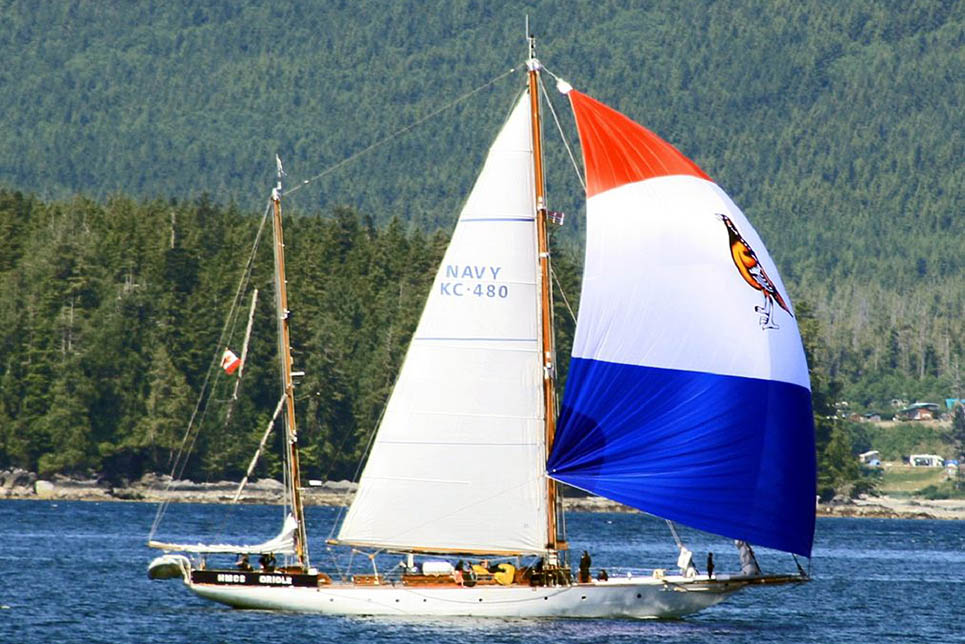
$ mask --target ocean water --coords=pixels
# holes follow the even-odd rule
[[[725,643],[862,643],[965,642],[965,522],[875,519],[819,518],[812,567],[814,581],[804,585],[743,591],[722,604],[682,620],[661,621],[548,619],[544,620],[351,618],[235,610],[195,598],[178,580],[150,581],[145,568],[156,553],[144,545],[156,508],[148,504],[0,500],[0,643],[241,643],[258,642],[315,643],[341,642],[504,643],[544,642],[557,644],[598,642]],[[573,513],[566,520],[573,553],[588,549],[595,569],[602,566],[617,575],[629,567],[673,567],[676,551],[665,523],[641,514]],[[263,506],[222,506],[183,504],[170,507],[158,537],[196,541],[211,537],[255,541],[273,536],[282,519],[278,508]],[[737,568],[737,553],[728,540],[680,528],[700,567],[709,549],[714,552],[718,573]],[[314,564],[324,568],[333,558],[323,545],[337,514],[336,508],[307,508]],[[790,555],[764,550],[757,552],[764,569],[794,571]]]

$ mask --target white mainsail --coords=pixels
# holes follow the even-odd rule
[[[290,555],[295,553],[295,533],[298,526],[296,519],[289,513],[285,519],[281,532],[273,538],[263,543],[254,545],[216,544],[182,544],[152,541],[147,544],[151,547],[167,551],[186,552],[204,554],[259,554],[268,553]]]
[[[438,552],[545,553],[547,540],[544,423],[543,418],[536,229],[534,216],[533,157],[528,93],[523,95],[501,130],[459,218],[377,434],[355,498],[338,535],[339,542],[382,548]]]

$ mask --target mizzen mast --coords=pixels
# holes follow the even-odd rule
[[[539,78],[540,63],[535,54],[535,36],[528,33],[529,55],[527,62],[529,91],[531,111],[531,125],[534,167],[535,205],[537,229],[540,282],[541,332],[543,366],[543,391],[545,426],[545,446],[547,459],[555,436],[556,420],[555,361],[554,334],[552,320],[550,269],[550,258],[547,229],[547,212],[542,161]],[[567,548],[560,518],[560,505],[556,482],[547,475],[547,550],[554,553]]]
[[[290,321],[291,315],[288,306],[281,204],[283,167],[280,160],[276,155],[277,167],[277,186],[272,190],[273,228],[275,273],[276,311],[278,322],[278,331],[279,353],[285,404],[285,423],[287,448],[288,482],[293,514],[297,524],[295,543],[295,552],[300,566],[307,571],[309,564],[303,505],[301,497],[297,431],[295,418],[293,377],[290,338]]]

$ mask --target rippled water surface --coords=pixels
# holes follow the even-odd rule
[[[264,642],[308,643],[347,642],[498,643],[543,642],[584,644],[588,642],[735,643],[860,643],[965,642],[965,523],[915,520],[819,519],[812,565],[815,582],[801,586],[749,590],[694,616],[677,621],[343,618],[233,610],[195,598],[177,581],[149,581],[145,565],[157,554],[144,546],[156,507],[137,503],[0,501],[0,643],[221,643]],[[639,514],[569,514],[567,522],[573,551],[590,550],[594,568],[602,566],[614,573],[626,568],[672,567],[676,557],[673,542],[664,522]],[[185,504],[171,507],[159,536],[170,539],[259,541],[274,535],[281,521],[278,508],[261,506],[225,507]],[[728,540],[684,529],[681,534],[701,564],[712,549],[720,572],[737,567],[736,552]],[[336,515],[335,508],[308,508],[313,562],[324,568],[332,558],[323,545]],[[764,550],[758,554],[765,569],[794,571],[794,562],[785,554]]]

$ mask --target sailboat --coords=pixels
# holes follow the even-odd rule
[[[762,574],[755,563],[737,574],[697,574],[690,551],[679,541],[678,570],[654,569],[651,573],[598,579],[570,569],[559,487],[562,483],[704,531],[748,543],[809,557],[814,533],[815,451],[808,369],[792,306],[771,257],[741,210],[704,171],[664,140],[620,113],[559,80],[573,110],[586,170],[586,254],[580,307],[565,397],[557,403],[548,237],[549,218],[542,166],[540,75],[544,72],[531,37],[525,87],[495,140],[461,212],[379,426],[353,501],[330,545],[368,554],[369,570],[328,574],[309,563],[301,498],[287,322],[281,216],[281,172],[273,196],[279,326],[292,513],[278,537],[255,546],[149,543],[167,552],[150,565],[151,577],[179,577],[198,596],[235,607],[353,615],[436,615],[672,618],[700,611],[749,586],[800,583],[810,579],[800,565],[794,574]],[[252,570],[243,567],[210,568],[196,559],[219,553],[288,555],[288,565]],[[402,567],[379,571],[375,554],[400,554]]]

